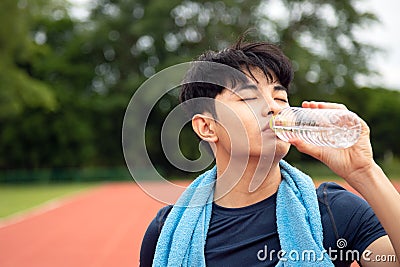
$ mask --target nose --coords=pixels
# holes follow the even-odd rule
[[[284,109],[277,103],[272,98],[270,101],[266,100],[265,105],[263,108],[262,113],[262,115],[266,117],[266,116],[275,115],[281,110]]]

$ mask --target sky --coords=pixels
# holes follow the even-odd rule
[[[379,18],[380,22],[375,25],[356,33],[359,39],[367,43],[375,45],[383,50],[383,53],[378,53],[370,59],[370,64],[373,69],[381,73],[381,77],[365,77],[358,82],[362,85],[381,87],[389,89],[400,90],[400,36],[398,28],[400,27],[400,16],[398,12],[400,9],[400,1],[396,0],[353,0],[357,3],[357,7],[363,10],[367,10],[373,13]],[[74,17],[83,18],[89,14],[87,8],[91,0],[70,0],[68,1],[77,5],[73,10]]]
[[[396,0],[367,0],[363,1],[357,1],[363,3],[361,8],[365,8],[373,13],[380,19],[381,23],[367,29],[359,33],[359,38],[377,46],[383,49],[386,52],[377,54],[371,59],[370,63],[380,71],[382,75],[380,79],[374,79],[368,82],[373,85],[380,86],[390,89],[400,90],[400,36],[399,32],[400,22],[400,16],[398,12],[400,9],[400,1]]]

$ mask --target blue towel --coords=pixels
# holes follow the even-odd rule
[[[325,250],[323,246],[323,233],[319,209],[315,187],[313,182],[310,177],[281,159],[280,165],[281,169],[282,181],[278,189],[276,211],[278,232],[281,248],[286,252],[285,261],[280,261],[278,266],[323,266],[325,267],[334,266]]]
[[[286,252],[277,266],[321,266],[328,267],[333,265],[323,246],[323,241],[322,227],[315,188],[311,178],[282,160],[280,164],[283,178],[278,190],[277,199],[277,220],[278,232],[282,251]],[[175,266],[206,266],[204,251],[211,214],[216,174],[216,166],[201,175],[192,182],[175,204],[167,218],[161,231],[157,244],[153,261],[153,266],[158,267]]]

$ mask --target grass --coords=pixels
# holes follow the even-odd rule
[[[18,212],[24,211],[44,203],[49,200],[77,193],[83,190],[86,190],[98,184],[90,183],[74,183],[72,184],[59,184],[39,185],[41,184],[33,185],[0,185],[0,219],[11,215]]]

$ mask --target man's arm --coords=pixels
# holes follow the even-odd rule
[[[374,162],[369,135],[369,129],[366,123],[362,120],[362,132],[359,141],[353,146],[346,149],[339,149],[324,147],[319,147],[307,144],[297,139],[289,140],[301,152],[310,155],[324,163],[333,171],[347,181],[353,188],[359,192],[372,208],[388,235],[374,241],[367,249],[371,251],[371,258],[379,255],[396,255],[397,262],[393,263],[385,262],[379,262],[374,258],[374,261],[361,260],[362,266],[400,266],[400,233],[399,229],[400,221],[400,196],[380,167]],[[346,107],[342,104],[318,102],[303,102],[303,107],[308,108],[332,108],[345,109]]]
[[[387,235],[378,239],[371,243],[363,253],[360,259],[361,265],[364,267],[371,267],[380,266],[391,267],[395,267],[399,266],[399,261],[395,253],[388,236]]]
[[[378,239],[368,246],[366,254],[372,253],[369,256],[360,258],[363,266],[400,266],[399,256],[400,248],[400,232],[399,228],[400,220],[400,196],[379,166],[376,165],[366,173],[361,172],[356,175],[364,175],[364,180],[361,185],[360,183],[353,185],[356,190],[363,196],[370,205],[374,211],[388,235]],[[362,179],[362,177],[350,177],[350,179],[358,180]],[[396,263],[392,261],[396,259]]]

